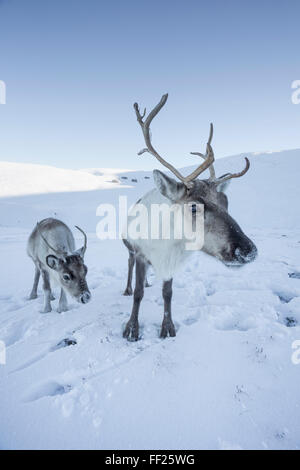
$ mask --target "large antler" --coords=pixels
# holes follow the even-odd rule
[[[151,142],[150,131],[150,125],[153,119],[159,112],[166,102],[168,97],[168,93],[162,96],[160,101],[153,109],[148,115],[144,122],[144,120],[146,113],[146,109],[145,108],[143,114],[140,113],[139,107],[137,103],[134,103],[134,108],[136,113],[137,119],[142,129],[146,145],[146,148],[142,149],[137,155],[141,155],[146,152],[150,153],[162,164],[166,167],[179,179],[189,188],[191,188],[194,180],[212,164],[214,160],[214,154],[211,146],[211,142],[213,134],[213,124],[210,125],[210,133],[208,143],[207,142],[206,154],[204,162],[189,175],[185,177],[172,165],[162,158],[158,153],[153,146]]]
[[[86,252],[87,246],[87,236],[86,234],[80,227],[76,226],[75,227],[83,234],[84,238],[84,245],[82,251],[83,251],[82,256],[83,258],[85,253]]]

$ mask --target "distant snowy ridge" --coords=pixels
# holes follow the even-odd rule
[[[114,179],[117,180],[116,176],[110,175],[110,177],[104,173],[100,175],[92,174],[87,171],[66,169],[63,169],[50,166],[22,163],[15,163],[0,161],[0,197],[5,197],[44,193],[52,193],[78,191],[87,191],[99,189],[109,189],[117,184],[110,182]]]

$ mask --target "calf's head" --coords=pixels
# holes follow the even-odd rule
[[[46,259],[47,266],[57,272],[58,278],[61,285],[67,292],[79,302],[84,304],[89,302],[91,298],[91,295],[86,282],[87,267],[84,263],[84,256],[87,246],[87,237],[84,231],[80,227],[75,226],[84,236],[84,246],[70,254],[61,252],[52,247],[40,231],[40,234],[44,241],[51,250],[55,252],[58,256],[52,254],[47,256]]]
[[[91,295],[86,280],[87,268],[82,257],[76,252],[63,258],[52,255],[48,255],[46,258],[46,262],[49,267],[57,272],[61,286],[73,297],[79,302],[84,304],[89,302]]]

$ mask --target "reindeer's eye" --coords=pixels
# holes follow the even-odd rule
[[[192,216],[196,216],[197,214],[201,215],[203,211],[203,203],[201,202],[196,201],[193,201],[189,202],[189,210],[192,215]]]
[[[64,274],[63,276],[63,280],[66,281],[70,281],[70,279],[71,279],[69,274]]]
[[[189,210],[190,210],[192,214],[196,214],[197,210],[197,203],[195,202],[190,202],[189,205]]]

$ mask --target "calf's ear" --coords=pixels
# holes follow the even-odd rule
[[[46,262],[48,267],[55,270],[58,270],[58,268],[61,262],[61,260],[54,255],[48,255],[46,258]]]
[[[80,248],[73,252],[75,253],[72,254],[76,255],[79,255],[83,260],[84,258],[85,249],[84,246]]]
[[[154,170],[153,175],[154,181],[158,189],[162,195],[169,199],[173,202],[180,200],[184,195],[186,191],[186,189],[183,183],[180,183],[166,175],[162,172],[158,170]]]

